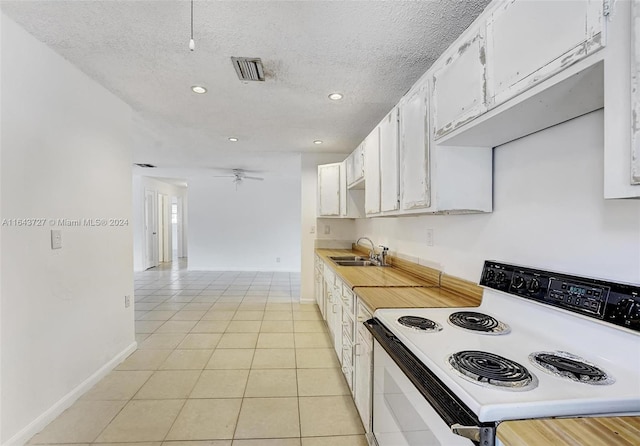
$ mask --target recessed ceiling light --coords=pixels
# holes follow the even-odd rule
[[[323,141],[321,140],[314,140],[313,142],[314,144],[319,145],[323,143]]]
[[[207,92],[207,90],[205,87],[199,86],[192,86],[191,88],[193,92],[199,94],[203,94]]]
[[[236,137],[229,137],[228,140],[232,142],[237,142],[238,140],[238,138]]]
[[[337,93],[330,93],[332,94],[328,95],[328,98],[334,101],[337,101],[342,99],[343,97],[343,95],[339,93],[335,92]]]

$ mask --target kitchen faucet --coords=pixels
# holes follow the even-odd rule
[[[388,253],[388,247],[380,245],[382,249],[381,253],[378,255],[376,255],[375,250],[375,245],[372,240],[367,237],[361,237],[355,242],[357,246],[361,240],[368,241],[371,245],[371,249],[369,255],[369,259],[373,262],[379,266],[387,266],[386,261],[386,257]]]

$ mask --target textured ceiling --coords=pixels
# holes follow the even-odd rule
[[[196,51],[188,51],[190,2],[186,1],[1,1],[0,8],[11,18],[133,107],[136,113],[135,161],[170,167],[217,165],[223,158],[229,168],[235,152],[350,152],[461,32],[479,15],[489,0],[387,1],[195,1],[194,10]],[[240,83],[230,61],[231,56],[261,57],[268,75],[265,83]],[[206,85],[209,93],[196,96],[189,88],[193,85]],[[326,96],[335,90],[344,94],[343,101],[329,101]],[[227,138],[234,135],[241,140],[232,144]],[[324,145],[313,145],[314,139],[324,140]]]

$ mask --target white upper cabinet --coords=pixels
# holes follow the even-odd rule
[[[429,95],[428,82],[424,79],[414,86],[401,101],[399,105],[399,137],[401,200],[401,210],[408,210],[425,208],[430,206],[429,150],[429,135],[428,116],[429,106],[428,101]]]
[[[632,184],[640,185],[640,1],[635,1],[632,5],[632,46],[631,53],[632,57],[631,62],[631,82],[632,134]]]
[[[346,158],[346,179],[348,188],[364,188],[364,151],[363,144],[361,144]]]
[[[399,210],[399,172],[398,159],[399,155],[398,148],[398,108],[396,106],[383,120],[379,126],[379,130],[380,186],[381,190],[380,197],[380,210],[383,212]]]
[[[603,10],[603,0],[557,1],[533,1],[511,0],[498,6],[488,17],[486,29],[487,48],[487,87],[489,107],[502,103],[543,80],[575,63],[602,48]]]
[[[443,63],[435,69],[433,76],[433,120],[435,128],[435,138],[437,139],[447,134],[486,111],[485,95],[486,89],[486,77],[485,68],[486,60],[484,28],[478,27],[464,40],[458,42],[453,47],[448,49],[444,56],[439,59]]]
[[[340,204],[340,179],[341,163],[335,163],[318,166],[318,216],[324,216],[339,217],[341,209]]]
[[[378,126],[365,138],[364,143],[365,179],[365,211],[366,215],[372,215],[380,213],[381,208],[380,197],[381,196],[380,181],[379,130]]]

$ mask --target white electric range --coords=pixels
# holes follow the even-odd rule
[[[486,261],[480,283],[486,288],[479,308],[445,308],[385,309],[376,311],[373,319],[365,323],[374,336],[374,362],[373,433],[379,446],[430,445],[499,445],[494,431],[500,421],[562,416],[640,415],[640,287]]]

